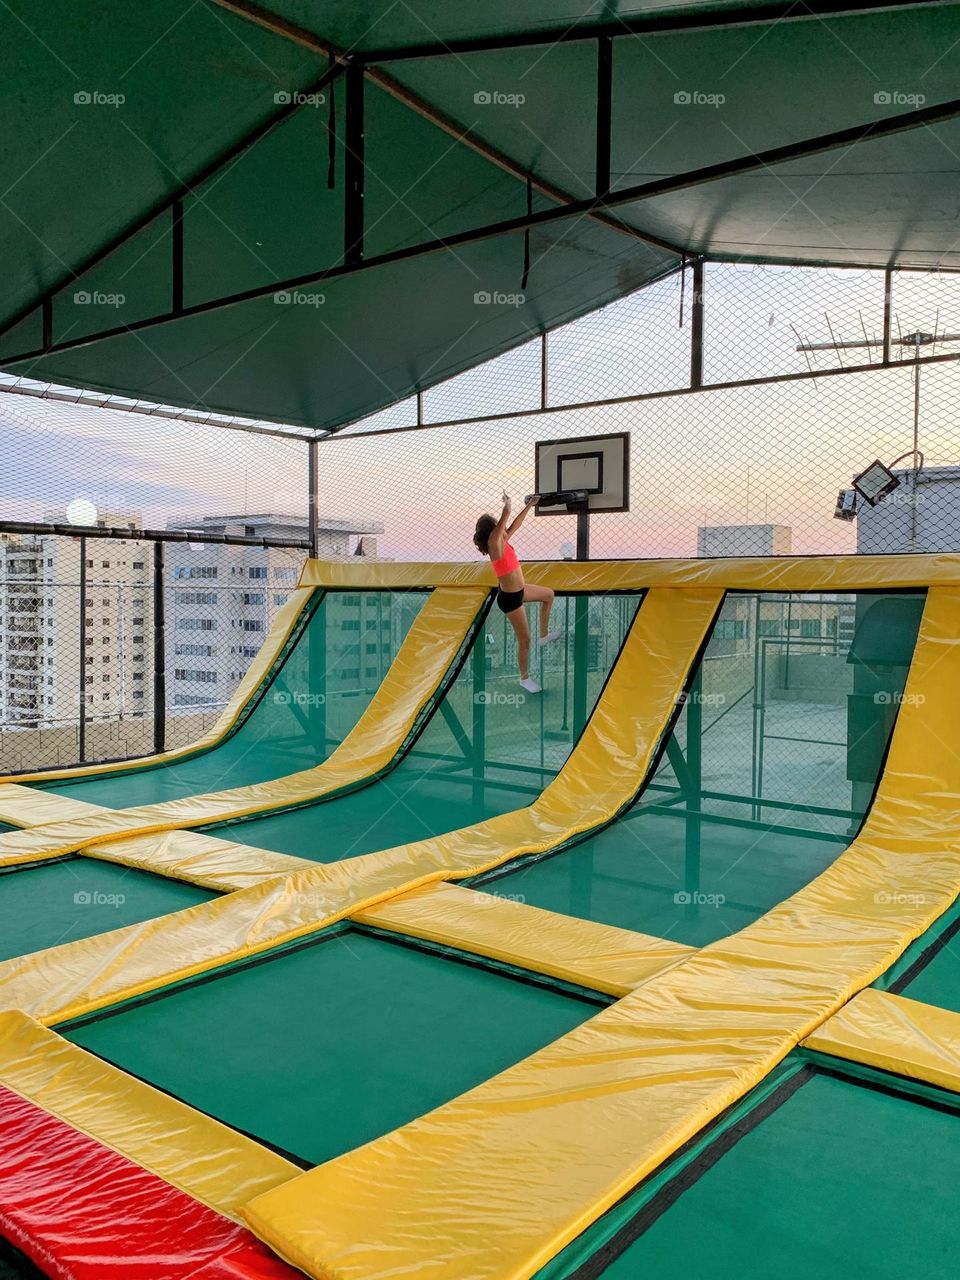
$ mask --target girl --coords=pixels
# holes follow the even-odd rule
[[[525,584],[519,559],[508,538],[519,528],[529,510],[539,502],[539,495],[531,496],[515,520],[508,524],[511,512],[511,501],[504,492],[502,513],[498,521],[490,514],[481,515],[476,524],[474,542],[478,550],[489,557],[498,582],[497,605],[510,621],[517,636],[520,685],[532,695],[542,691],[540,684],[529,676],[528,661],[530,646],[530,632],[523,605],[528,602],[537,602],[540,606],[540,646],[557,642],[562,632],[547,630],[555,593],[551,588]]]

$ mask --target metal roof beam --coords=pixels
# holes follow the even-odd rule
[[[789,161],[895,135],[960,116],[960,98],[948,102],[755,153],[694,170],[617,190],[601,196],[575,201],[566,206],[536,212],[441,237],[354,262],[323,269],[187,307],[177,313],[165,313],[108,330],[0,359],[0,368],[123,335],[273,295],[276,291],[293,291],[309,285],[466,246],[488,239],[584,215],[595,210],[630,204],[783,164]]]
[[[202,167],[174,191],[163,197],[146,212],[90,255],[77,268],[69,268],[66,275],[0,326],[0,339],[42,307],[45,337],[52,324],[51,305],[58,295],[168,212],[173,215],[174,241],[182,249],[182,227],[177,226],[182,217],[182,201],[201,186],[303,107],[310,96],[320,92],[344,69],[335,61],[325,72],[278,110]],[[177,281],[175,256],[172,292],[182,294],[182,277]]]
[[[340,49],[323,37],[276,14],[251,0],[212,0],[215,4],[274,34],[282,36],[320,55],[348,63],[361,63],[367,80],[477,154],[523,182],[529,181],[538,192],[561,204],[571,203],[574,199],[571,194],[530,172],[508,155],[482,139],[381,69],[370,65],[359,52]],[[597,209],[588,215],[604,225],[639,242],[682,256],[682,248],[658,237],[647,234]]]
[[[721,9],[691,5],[680,11],[673,7],[666,10],[592,23],[588,20],[558,27],[502,35],[458,38],[360,51],[354,55],[367,65],[436,58],[594,40],[599,36],[621,38],[722,29],[754,25],[765,25],[885,12],[900,9],[920,9],[932,5],[947,5],[950,0],[894,0],[886,4],[871,0],[763,0],[735,8]]]

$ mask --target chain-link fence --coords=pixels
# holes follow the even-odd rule
[[[536,441],[630,432],[630,510],[591,517],[592,557],[960,551],[960,432],[954,410],[960,373],[960,275],[706,263],[672,273],[602,309],[543,335],[531,316],[529,343],[315,443],[316,544],[321,555],[360,554],[406,560],[471,558],[475,516],[495,506],[504,487],[517,498],[533,489]],[[212,723],[229,699],[295,581],[303,551],[176,542],[168,545],[162,569],[163,609],[158,614],[153,542],[74,539],[42,530],[0,535],[0,766],[6,772],[128,756],[189,742]],[[0,520],[62,522],[77,503],[106,525],[307,538],[310,497],[309,432],[275,424],[231,423],[111,400],[98,406],[82,395],[30,384],[30,395],[0,394]],[[530,519],[518,540],[526,558],[574,555],[574,516]],[[853,480],[876,460],[890,468],[895,485],[875,506],[854,490]]]
[[[532,490],[536,441],[630,432],[630,511],[592,517],[591,554],[597,557],[960,551],[960,433],[953,413],[960,375],[960,277],[951,274],[709,264],[703,267],[702,291],[694,292],[695,274],[689,267],[425,394],[320,442],[319,510],[346,517],[357,477],[365,477],[370,513],[384,525],[380,552],[400,559],[470,557],[474,518],[497,504],[503,487],[518,497]],[[555,559],[573,553],[574,516],[530,521],[521,535],[526,555]],[[896,488],[875,506],[857,493],[852,482],[876,460],[891,468]],[[837,518],[839,492],[847,491],[846,505]]]
[[[174,543],[163,544],[159,562],[156,542],[42,534],[0,537],[0,772],[11,773],[82,762],[122,759],[189,744],[216,722],[298,579],[304,553],[295,549]]]

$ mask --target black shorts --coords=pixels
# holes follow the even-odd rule
[[[506,592],[498,586],[496,601],[498,608],[505,614],[511,613],[523,605],[524,589]]]

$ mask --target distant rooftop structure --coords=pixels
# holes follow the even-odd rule
[[[786,525],[764,523],[731,525],[703,526],[697,528],[697,557],[715,558],[720,557],[791,555],[792,551],[792,529]]]
[[[901,485],[873,506],[862,500],[857,507],[857,550],[858,554],[889,553],[947,553],[960,551],[960,465],[923,467],[919,472],[895,467],[893,472]]]
[[[193,519],[180,519],[168,522],[169,530],[201,532],[211,534],[229,534],[254,537],[299,538],[308,534],[308,521],[305,516],[289,513],[244,513],[212,514]],[[355,552],[350,540],[355,537],[359,539],[357,546],[363,546],[362,555],[377,557],[376,535],[384,532],[382,521],[357,519],[340,519],[321,517],[318,521],[318,551],[323,556],[347,556]]]

